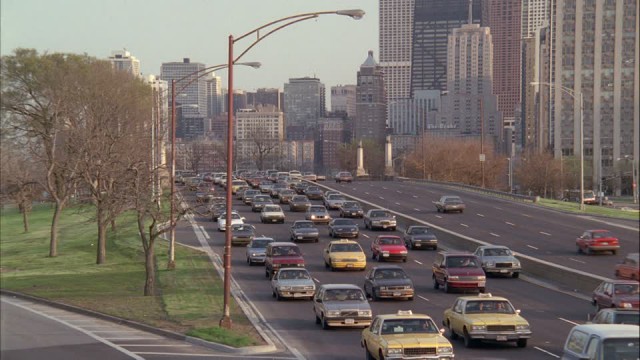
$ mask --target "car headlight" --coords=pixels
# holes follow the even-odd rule
[[[340,311],[338,310],[331,310],[327,311],[327,316],[330,317],[335,317],[340,315]]]
[[[371,310],[359,310],[358,312],[358,316],[371,316],[372,314]]]
[[[489,267],[493,267],[495,266],[495,262],[493,261],[486,261],[484,265]]]
[[[407,290],[411,290],[413,287],[409,285],[403,287],[405,288],[403,289]]]
[[[443,346],[445,347],[439,347],[438,346],[437,351],[439,354],[444,353],[452,353],[453,351],[452,347],[448,346]]]
[[[472,331],[484,331],[486,330],[486,326],[484,325],[472,325],[471,327]]]
[[[407,254],[407,251],[405,250],[403,250],[399,253],[403,254]]]
[[[459,278],[459,276],[449,276],[448,279],[451,280],[458,280]]]
[[[514,267],[519,267],[517,268],[521,267],[521,265],[519,261],[514,261]]]
[[[380,290],[386,290],[389,289],[385,286],[382,286],[381,285]]]
[[[289,291],[291,290],[291,286],[281,286],[278,288],[282,291]]]
[[[316,217],[316,215],[311,215],[311,219],[315,219]]]
[[[388,348],[386,352],[387,352],[387,355],[402,355],[403,351],[403,349],[401,348]]]
[[[477,280],[484,281],[486,280],[486,276],[477,276]]]
[[[518,330],[529,330],[529,325],[516,325],[515,329]]]

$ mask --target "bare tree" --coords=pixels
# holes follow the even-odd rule
[[[250,155],[258,170],[264,170],[266,165],[278,151],[280,146],[280,140],[266,127],[259,127],[254,129],[249,133],[247,141],[250,143]]]
[[[38,194],[42,188],[36,177],[41,174],[36,171],[32,159],[29,158],[28,154],[18,151],[14,144],[3,142],[0,152],[0,166],[2,170],[0,173],[0,187],[2,195],[7,198],[13,203],[16,204],[23,218],[23,223],[24,233],[29,232],[29,215],[32,209],[33,201],[39,197]]]
[[[556,193],[561,192],[560,185],[561,181],[560,160],[554,159],[553,154],[549,152],[538,153],[534,151],[529,151],[523,155],[514,167],[514,177],[522,191],[535,195],[539,195],[545,197],[552,197]]]
[[[91,60],[85,56],[62,54],[46,54],[40,55],[33,49],[16,49],[14,55],[2,57],[1,71],[2,85],[1,107],[3,114],[3,133],[7,134],[7,129],[14,136],[30,139],[20,143],[26,146],[22,149],[29,152],[33,158],[39,160],[46,175],[42,177],[44,187],[55,203],[50,232],[50,243],[49,256],[53,257],[57,256],[57,242],[58,224],[61,213],[76,186],[77,178],[77,159],[67,152],[66,146],[68,121],[70,116],[67,106],[70,94],[76,91],[78,84],[76,75],[84,69]]]

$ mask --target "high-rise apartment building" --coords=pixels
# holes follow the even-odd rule
[[[447,129],[454,128],[459,136],[482,136],[493,139],[495,143],[502,138],[502,120],[501,115],[497,108],[497,98],[493,95],[492,46],[492,40],[490,29],[486,27],[481,27],[477,24],[467,24],[457,29],[449,36],[447,71],[447,84],[448,94],[442,98],[442,110],[439,116],[438,124]]]
[[[342,112],[346,114],[351,119],[355,118],[356,114],[356,85],[339,85],[331,87],[331,112]]]
[[[411,62],[410,90],[412,94],[418,90],[447,90],[447,63],[448,37],[453,30],[469,23],[469,0],[413,0],[404,2],[409,3],[415,1],[415,7],[413,18]],[[472,5],[472,23],[480,25],[482,0],[475,0]]]
[[[285,98],[284,105],[284,110],[286,125],[287,128],[291,126],[300,127],[307,129],[313,129],[316,125],[319,118],[324,116],[326,111],[325,86],[318,78],[304,77],[302,78],[291,78],[288,83],[284,83],[284,94]],[[302,140],[301,138],[289,136],[289,132],[287,130],[287,140]],[[312,130],[306,133],[312,134]],[[296,135],[301,132],[295,132]]]
[[[521,5],[522,9],[521,14],[521,37],[526,38],[533,37],[537,29],[548,25],[550,20],[550,0],[521,0]],[[492,33],[493,35],[493,28]]]
[[[388,101],[410,97],[412,46],[414,0],[379,0],[379,40],[380,64],[385,75],[385,79],[387,90],[387,97]]]
[[[337,118],[321,118],[319,123],[316,140],[316,162],[315,171],[319,174],[333,175],[340,170],[339,151],[340,147],[344,144],[345,136],[345,120]]]
[[[222,81],[220,77],[215,75],[215,73],[211,73],[206,79],[207,99],[207,117],[211,119],[212,118],[223,113],[223,102],[224,100],[222,92]]]
[[[249,101],[254,107],[261,106],[266,106],[270,105],[274,106],[278,110],[282,111],[283,107],[282,98],[283,100],[281,89],[273,88],[259,88],[253,95],[253,102]]]
[[[504,126],[513,128],[515,117],[515,110],[520,104],[521,58],[521,36],[522,0],[483,0],[482,26],[489,27],[493,45],[493,92],[498,98],[498,110],[502,113]]]
[[[554,28],[555,43],[553,95],[554,129],[553,137],[554,151],[557,158],[561,156],[577,156],[584,150],[585,160],[590,162],[592,171],[584,174],[592,179],[591,186],[598,187],[601,177],[610,177],[615,174],[619,160],[631,155],[636,163],[639,157],[640,121],[640,97],[639,4],[637,0],[556,0]],[[580,147],[580,126],[582,119],[584,130],[583,139],[584,147]],[[619,192],[619,184],[608,184]]]
[[[191,62],[189,58],[184,58],[182,62],[170,62],[161,64],[161,79],[167,81],[169,88],[169,97],[168,101],[171,102],[171,87],[172,81],[176,81],[175,86],[177,91],[175,100],[177,108],[176,113],[182,115],[176,119],[178,129],[182,128],[181,123],[184,119],[190,119],[188,126],[185,123],[184,129],[191,129],[184,136],[192,138],[204,135],[204,125],[204,121],[208,114],[207,99],[207,83],[205,78],[197,78],[205,68],[204,63]],[[181,135],[180,131],[176,131],[176,136]],[[199,124],[200,120],[203,124]]]
[[[153,122],[152,133],[154,148],[157,146],[158,150],[153,153],[158,155],[154,159],[154,167],[161,167],[167,164],[167,158],[166,149],[170,144],[171,140],[170,117],[167,98],[168,96],[168,87],[167,82],[153,75],[148,75],[144,80],[152,89],[153,104],[152,117]]]
[[[387,106],[383,68],[375,62],[373,55],[373,51],[369,51],[366,61],[361,65],[360,70],[357,75],[356,100],[356,119],[354,125],[354,130],[355,140],[370,139],[375,141],[383,145],[385,140],[387,124]]]
[[[245,167],[256,167],[262,171],[267,166],[273,167],[281,151],[281,143],[284,139],[284,120],[283,113],[274,107],[259,107],[256,109],[242,109],[237,111],[235,117],[236,150],[238,163]]]
[[[141,76],[140,66],[140,62],[138,59],[131,55],[129,51],[123,50],[116,50],[112,51],[111,55],[108,60],[110,61],[114,69],[128,72],[137,77]]]

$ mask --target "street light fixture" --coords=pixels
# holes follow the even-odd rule
[[[583,211],[585,210],[584,201],[584,137],[584,107],[583,96],[582,92],[577,92],[565,86],[560,85],[556,87],[558,87],[567,94],[571,96],[575,100],[579,99],[580,103],[580,133],[579,137],[580,153],[580,210]],[[540,85],[546,85],[552,88],[557,86],[551,83],[545,82],[532,82],[529,84],[533,86]]]
[[[175,154],[176,146],[176,96],[181,93],[191,84],[202,77],[215,71],[221,69],[228,67],[228,64],[219,64],[192,72],[176,80],[172,78],[171,87],[171,127],[172,131],[171,140],[171,165],[170,216],[170,224],[169,257],[167,269],[175,269],[175,229],[176,225],[175,212],[175,178],[176,158]],[[249,66],[255,68],[259,68],[262,63],[256,62],[238,63],[238,65]],[[176,92],[176,84],[188,79],[196,74],[197,76],[191,79],[179,89]]]
[[[326,11],[298,14],[282,18],[268,23],[254,29],[236,38],[232,35],[229,35],[228,42],[228,100],[227,113],[228,117],[227,128],[227,179],[232,179],[233,169],[233,68],[237,63],[239,59],[262,40],[277,31],[294,24],[307,20],[316,18],[321,15],[330,14],[348,16],[356,20],[360,19],[364,16],[365,12],[359,9],[353,9],[349,10],[342,10]],[[220,322],[220,327],[231,328],[232,322],[230,316],[231,263],[231,224],[232,202],[232,187],[227,185],[226,198],[226,214],[225,235],[224,258],[224,279],[223,316]],[[233,49],[235,43],[253,34],[256,34],[256,39],[243,51],[235,59]],[[260,34],[263,29],[266,33]]]

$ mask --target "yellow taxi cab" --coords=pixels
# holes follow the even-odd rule
[[[326,246],[323,252],[325,267],[330,268],[333,272],[337,269],[360,270],[364,270],[366,267],[366,256],[361,246],[355,241],[342,239],[332,241]]]
[[[444,329],[438,329],[436,323],[430,316],[422,314],[414,314],[409,310],[405,311],[401,310],[394,314],[386,314],[378,315],[374,318],[370,327],[363,330],[361,340],[361,345],[365,350],[366,359],[427,359],[450,360],[455,358],[451,344],[443,335]]]
[[[443,324],[448,330],[449,338],[453,340],[463,336],[465,347],[472,347],[479,341],[488,340],[498,342],[516,342],[518,347],[526,347],[527,341],[532,335],[529,324],[520,314],[520,310],[515,310],[511,303],[505,297],[495,297],[488,293],[482,294],[475,296],[458,297],[452,306],[444,311]]]

